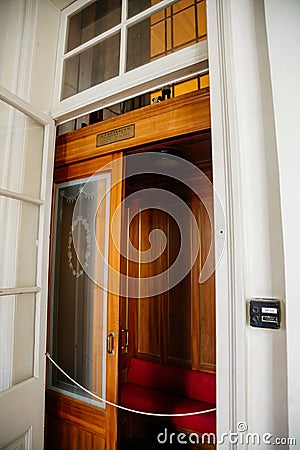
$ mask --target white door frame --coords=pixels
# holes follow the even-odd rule
[[[217,371],[217,435],[227,434],[223,448],[245,448],[245,444],[240,441],[236,445],[228,439],[228,434],[241,431],[240,421],[249,433],[256,433],[261,438],[266,432],[275,437],[288,436],[286,345],[286,327],[284,321],[284,253],[283,249],[278,161],[273,95],[270,74],[270,60],[267,44],[264,1],[248,0],[207,0],[211,99],[212,142],[214,187],[223,204],[227,227],[225,252],[216,270]],[[257,329],[249,326],[247,313],[248,301],[254,297],[281,299],[283,316],[280,330]],[[216,244],[223,224],[216,210],[215,215]],[[246,447],[253,448],[251,441]]]
[[[232,85],[233,63],[232,59],[230,11],[230,2],[222,0],[208,0],[207,6],[208,35],[212,128],[212,148],[214,183],[214,188],[223,205],[226,224],[226,241],[222,258],[216,269],[216,304],[217,356],[217,432],[219,439],[222,434],[236,431],[238,420],[246,418],[246,405],[245,394],[246,390],[245,373],[245,340],[244,331],[246,316],[245,307],[236,299],[244,298],[243,271],[242,267],[243,237],[240,191],[239,187],[241,182],[239,169],[238,152],[233,153],[232,148],[238,148],[237,117],[234,107],[234,89]],[[223,224],[223,218],[219,216],[219,212],[215,210],[215,224],[216,246]],[[233,444],[226,440],[221,449],[233,448]]]

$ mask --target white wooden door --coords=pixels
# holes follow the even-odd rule
[[[43,449],[45,380],[45,354],[46,314],[50,215],[54,137],[54,123],[48,116],[40,112],[1,87],[0,92],[0,450],[39,450]]]

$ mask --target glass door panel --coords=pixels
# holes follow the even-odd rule
[[[27,115],[1,100],[0,101],[0,143],[1,147],[0,156],[0,189],[9,190],[36,199],[40,198],[41,192],[41,179],[43,158],[44,138],[44,126]]]
[[[106,382],[106,353],[107,317],[107,271],[105,266],[108,256],[110,197],[109,191],[111,182],[110,173],[106,172],[93,177],[92,180],[82,179],[58,184],[56,192],[54,242],[52,293],[51,338],[51,353],[54,359],[63,370],[78,383],[101,398],[105,400]],[[98,406],[105,407],[105,403],[99,401],[79,388],[53,366],[50,366],[50,387],[69,396],[92,403],[96,402]],[[102,288],[95,283],[93,279],[100,277],[102,281]],[[98,257],[98,252],[104,257]]]
[[[39,222],[40,208],[38,205],[12,198],[0,196],[0,228],[5,239],[0,240],[0,253],[5,261],[0,271],[0,288],[20,288],[36,286],[37,282],[38,241],[39,231]]]

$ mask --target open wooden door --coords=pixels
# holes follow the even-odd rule
[[[118,241],[120,237],[120,220],[116,219],[111,229],[111,219],[121,201],[122,191],[122,153],[116,153],[84,162],[61,167],[55,170],[55,196],[52,249],[52,274],[49,352],[53,361],[49,362],[46,416],[46,449],[116,449],[117,435],[117,409],[114,405],[118,400],[118,329],[119,311],[118,284],[119,264]]]

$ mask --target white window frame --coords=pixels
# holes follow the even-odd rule
[[[40,190],[40,195],[38,198],[30,197],[14,191],[0,188],[0,196],[25,202],[39,207],[38,247],[36,269],[36,282],[34,286],[5,288],[0,287],[0,302],[2,297],[33,293],[35,296],[35,318],[34,349],[33,378],[39,378],[40,374],[40,335],[42,331],[40,328],[40,319],[42,306],[47,300],[48,252],[48,245],[47,232],[49,232],[51,205],[51,187],[47,181],[52,178],[54,154],[53,150],[55,141],[55,125],[51,117],[43,113],[33,106],[0,85],[0,100],[34,120],[44,127],[43,153]]]
[[[161,87],[166,84],[175,82],[207,71],[208,49],[206,40],[197,43],[154,61],[127,72],[125,71],[126,61],[126,47],[127,27],[140,22],[155,13],[178,2],[180,0],[164,0],[132,17],[127,20],[127,12],[128,0],[122,0],[121,23],[107,31],[97,36],[64,54],[68,23],[68,18],[93,2],[95,0],[77,0],[61,12],[61,19],[59,36],[52,116],[56,119],[57,123],[61,123],[91,112],[114,104]],[[118,76],[83,91],[60,101],[63,76],[63,68],[65,60],[93,46],[119,31],[121,32],[120,55],[120,71]]]

